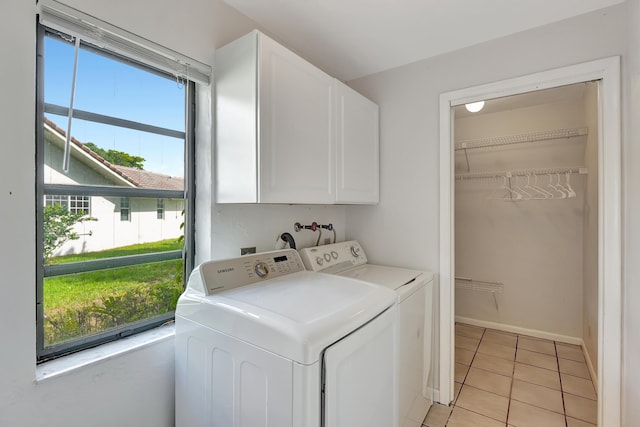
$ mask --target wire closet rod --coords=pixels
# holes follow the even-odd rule
[[[586,126],[579,128],[575,128],[561,129],[537,132],[525,134],[504,136],[477,139],[459,142],[455,144],[455,150],[461,150],[472,149],[515,144],[524,143],[538,142],[556,139],[567,139],[587,135],[589,130]]]
[[[543,175],[556,174],[587,174],[588,172],[587,168],[583,167],[560,167],[556,168],[528,169],[519,170],[486,172],[471,173],[457,174],[455,177],[456,180],[478,179],[487,178],[495,178],[521,176]]]

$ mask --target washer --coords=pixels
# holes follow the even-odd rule
[[[306,271],[296,250],[288,249],[225,260],[204,262],[192,272],[185,292],[178,301],[176,312],[176,427],[216,426],[221,427],[259,426],[282,427],[382,427],[397,426],[397,403],[394,391],[397,387],[395,342],[397,314],[396,294],[389,289],[360,280]]]
[[[399,319],[398,326],[398,374],[399,378],[398,401],[398,425],[405,427],[420,427],[433,401],[431,389],[428,385],[432,356],[432,304],[433,274],[429,272],[369,264],[365,252],[356,240],[321,246],[301,249],[300,254],[307,270],[327,273],[362,280],[389,288],[397,293]]]

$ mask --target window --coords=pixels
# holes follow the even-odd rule
[[[70,213],[79,214],[90,215],[90,197],[86,196],[82,196],[68,195],[64,196],[60,195],[45,195],[45,207],[59,205],[65,207]]]
[[[120,55],[83,39],[77,39],[63,30],[38,24],[37,108],[39,123],[37,134],[37,250],[39,255],[37,293],[38,360],[43,361],[155,327],[173,318],[176,303],[193,263],[193,225],[194,101],[195,83],[140,60],[138,56]],[[161,228],[153,225],[154,206],[156,218],[165,218],[165,208],[172,212]],[[171,199],[173,203],[165,207],[164,199]]]
[[[120,198],[120,220],[123,221],[129,221],[130,219],[130,202],[128,197],[124,197]]]
[[[164,199],[158,198],[157,201],[156,211],[156,215],[157,219],[161,220],[164,219]]]
[[[45,198],[45,207],[52,207],[56,205],[59,205],[67,209],[68,209],[69,203],[69,196],[50,195],[46,195]]]
[[[89,215],[90,213],[90,197],[86,196],[80,196],[70,195],[69,198],[69,208],[70,212],[75,213]]]

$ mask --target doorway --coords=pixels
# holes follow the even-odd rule
[[[454,188],[455,186],[453,133],[453,107],[472,102],[497,98],[591,81],[598,82],[598,177],[598,291],[598,356],[598,426],[619,426],[620,418],[621,292],[620,273],[621,269],[620,200],[620,94],[619,57],[614,57],[509,80],[443,94],[441,98],[441,182],[440,205],[441,213],[440,260],[440,308],[441,318],[440,339],[439,402],[447,404],[453,400],[454,354],[455,278]]]
[[[597,82],[586,82],[488,100],[475,109],[473,104],[454,107],[455,169],[455,372],[453,417],[476,417],[479,425],[488,418],[519,426],[526,419],[529,424],[563,427],[581,422],[596,426],[597,401],[594,384],[597,362],[597,250],[598,164],[597,160],[598,122]]]

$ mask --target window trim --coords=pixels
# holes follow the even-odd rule
[[[178,80],[196,82],[207,85],[211,83],[212,69],[210,65],[201,62],[154,42],[103,21],[97,18],[54,0],[39,0],[37,6],[38,22],[43,25],[89,42],[106,50],[112,51],[122,56],[163,71],[176,76]]]
[[[175,198],[184,200],[184,249],[157,254],[145,254],[99,260],[95,263],[94,267],[100,263],[109,266],[104,268],[137,264],[153,259],[158,260],[183,259],[185,281],[194,266],[195,242],[193,234],[195,219],[195,85],[194,81],[185,81],[185,132],[179,132],[181,139],[184,139],[185,171],[184,176],[185,190],[159,190],[122,187],[44,184],[44,170],[39,166],[45,163],[43,149],[45,137],[44,116],[46,110],[53,107],[44,103],[44,42],[46,33],[51,31],[41,24],[37,24],[36,63],[36,209],[36,250],[38,254],[43,254],[44,246],[42,237],[44,232],[43,217],[45,195],[57,195],[102,196]],[[174,319],[175,311],[134,322],[111,330],[53,345],[49,347],[44,348],[44,277],[69,273],[71,267],[77,273],[79,266],[70,264],[65,267],[46,268],[40,256],[36,260],[36,336],[37,340],[36,349],[37,363],[42,363],[50,360],[156,328]],[[131,122],[87,112],[79,111],[73,118],[81,118],[86,113],[97,121],[108,120],[110,124],[138,126],[135,122]],[[175,133],[176,131],[139,124],[138,130],[161,134],[166,131]],[[129,205],[129,218],[131,213]]]
[[[45,191],[44,202],[44,206],[53,206],[56,202],[67,208],[68,211],[72,213],[82,213],[85,215],[91,215],[91,196],[84,194],[54,194]],[[82,209],[78,209],[78,202],[83,205]],[[77,198],[86,198],[86,200],[78,200]],[[85,201],[86,203],[86,209],[84,209]],[[72,199],[76,197],[76,200]]]
[[[157,198],[156,201],[156,219],[160,220],[164,220],[165,218],[164,198]]]
[[[130,198],[125,196],[121,197],[120,198],[119,210],[120,214],[120,221],[131,221],[131,205]]]

